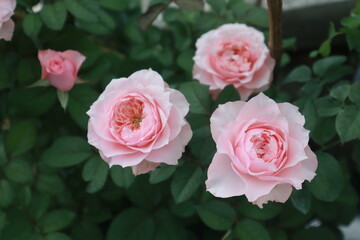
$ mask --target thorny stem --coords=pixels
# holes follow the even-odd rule
[[[282,0],[267,0],[269,17],[269,40],[268,44],[271,54],[271,55],[276,61],[280,60],[280,58],[282,51]]]

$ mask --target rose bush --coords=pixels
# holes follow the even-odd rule
[[[246,100],[251,94],[266,90],[269,86],[272,79],[272,73],[275,63],[270,55],[269,50],[265,44],[263,33],[251,27],[241,24],[225,24],[202,35],[196,42],[196,53],[194,57],[194,62],[193,77],[202,83],[210,86],[210,90],[215,98],[226,85],[233,85],[238,91],[242,100]]]
[[[229,102],[218,107],[211,117],[211,126],[212,136],[217,145],[217,151],[208,170],[207,190],[218,197],[227,197],[245,195],[247,199],[260,207],[269,201],[285,202],[290,196],[293,187],[300,190],[304,180],[310,181],[314,178],[317,165],[316,155],[311,150],[308,145],[309,137],[309,131],[304,128],[305,119],[299,112],[297,107],[288,103],[278,104],[261,93],[247,101]]]
[[[9,42],[12,38],[13,33],[15,26],[14,22],[11,20],[11,16],[15,13],[14,12],[16,5],[16,0],[1,0],[0,3],[0,39],[3,39]]]
[[[78,72],[83,62],[85,61],[86,57],[77,51],[72,50],[68,50],[63,52],[54,51],[54,50],[49,49],[47,50],[40,50],[38,53],[38,57],[41,64],[42,72],[41,79],[48,79],[51,85],[61,91],[68,91],[73,88],[74,84],[78,79]]]
[[[89,143],[98,148],[102,157],[110,166],[119,165],[123,167],[127,167],[131,166],[135,175],[145,173],[155,169],[161,163],[165,163],[171,165],[175,165],[180,157],[191,137],[192,133],[190,126],[184,118],[188,111],[189,105],[185,98],[179,91],[169,88],[160,75],[152,70],[141,70],[134,73],[127,78],[113,79],[95,103],[91,107],[87,113],[90,117],[88,131],[88,137]]]

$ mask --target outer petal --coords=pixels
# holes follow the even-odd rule
[[[11,20],[7,20],[9,21],[4,22],[1,27],[0,30],[0,39],[3,39],[7,41],[10,41],[12,38],[15,26],[14,22]]]
[[[154,150],[150,152],[146,159],[147,160],[151,162],[160,163],[162,162],[170,165],[174,165],[177,164],[178,159],[180,158],[185,149],[185,147],[190,140],[192,136],[192,132],[189,124],[187,122],[186,124],[182,129],[178,136],[172,141],[163,147],[159,149]]]
[[[269,201],[272,201],[279,202],[283,203],[288,200],[291,194],[292,190],[292,186],[289,184],[278,184],[271,190],[269,194],[259,197],[257,200],[253,201],[253,204],[255,204],[259,206],[261,208],[263,208],[263,204],[265,204]]]
[[[237,118],[238,114],[243,107],[246,103],[241,101],[236,101],[238,102],[228,102],[224,104],[219,106],[213,113],[210,119],[210,124],[212,136],[214,140],[215,141],[216,141],[226,125]]]
[[[304,116],[298,111],[298,107],[288,103],[279,103],[278,106],[282,114],[288,119],[289,127],[289,135],[293,138],[300,142],[301,144],[304,148],[308,145],[309,137],[309,131],[304,128],[305,120]]]
[[[159,163],[155,163],[144,160],[145,161],[143,161],[137,165],[132,167],[132,171],[135,176],[138,175],[146,173],[153,170],[160,165]]]
[[[77,74],[83,62],[85,61],[86,57],[79,52],[77,51],[72,50],[68,50],[59,54],[63,57],[63,58],[68,60],[72,62],[74,64],[75,68],[74,75],[78,75]]]
[[[226,154],[222,154],[216,153],[208,169],[208,178],[206,181],[206,189],[215,196],[225,198],[234,196],[238,196],[242,195],[246,193],[246,186],[244,182],[240,176],[236,174],[232,167],[231,160]]]
[[[64,67],[65,69],[62,74],[58,75],[50,75],[48,76],[50,84],[52,85],[61,91],[69,91],[74,85],[77,79],[77,76],[74,76],[73,73],[75,69],[74,70],[74,66],[70,61],[66,60],[64,62]]]

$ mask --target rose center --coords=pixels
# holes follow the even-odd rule
[[[251,70],[252,66],[252,57],[251,53],[249,49],[250,48],[248,44],[242,43],[225,43],[222,48],[218,53],[218,57],[219,56],[225,68],[229,68],[234,71],[243,72],[245,72]]]
[[[144,117],[143,114],[144,105],[143,101],[140,100],[135,97],[131,96],[124,99],[115,106],[113,113],[113,118],[112,127],[119,133],[123,128],[127,128],[133,131],[137,130],[141,127],[141,123]]]
[[[63,61],[59,60],[54,60],[50,62],[50,70],[53,72],[58,72],[62,71],[63,67]]]
[[[252,148],[257,157],[262,159],[266,162],[269,162],[273,160],[276,156],[277,155],[279,146],[274,136],[270,133],[266,131],[261,132],[263,133],[257,134],[251,137],[250,141],[252,144]]]

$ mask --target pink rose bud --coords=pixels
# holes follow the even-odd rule
[[[193,71],[193,77],[198,80],[203,84],[210,86],[210,90],[214,98],[226,86],[232,84],[238,91],[243,101],[247,100],[249,96],[253,93],[264,91],[268,88],[272,79],[272,73],[275,63],[274,59],[270,55],[269,50],[264,43],[264,36],[260,31],[242,24],[225,24],[216,29],[203,34],[196,42],[196,53],[193,59],[195,63]]]
[[[16,1],[14,0],[0,0],[0,39],[3,39],[7,41],[10,41],[12,37],[15,25],[13,21],[10,19],[14,12],[16,5]]]
[[[76,51],[72,50],[68,50],[63,52],[58,52],[53,50],[47,49],[49,50],[39,50],[38,55],[41,64],[42,70],[42,79],[48,79],[51,85],[61,91],[69,91],[74,85],[77,80],[77,75],[80,68],[86,57],[80,53]]]
[[[305,119],[294,105],[287,103],[278,104],[261,93],[246,102],[240,101],[227,103],[218,107],[210,118],[212,136],[217,146],[217,151],[208,170],[208,178],[206,182],[207,190],[215,196],[224,198],[235,196],[245,195],[247,199],[260,207],[269,201],[284,202],[289,198],[293,188],[302,189],[302,183],[306,180],[310,181],[314,178],[317,167],[317,158],[308,145],[309,137],[309,131],[304,128]]]
[[[87,113],[90,117],[88,127],[88,139],[89,143],[99,149],[100,156],[111,166],[118,165],[123,167],[127,167],[131,166],[135,175],[142,174],[153,170],[161,163],[172,165],[176,165],[192,135],[191,127],[184,118],[189,109],[189,104],[185,98],[179,91],[169,88],[162,78],[157,72],[150,70],[142,70],[134,73],[128,78],[115,79],[110,82],[104,91],[92,105]]]

